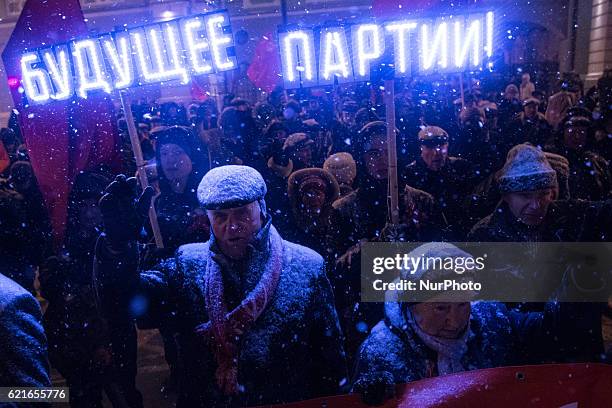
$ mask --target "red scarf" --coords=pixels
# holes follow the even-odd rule
[[[278,284],[282,267],[282,254],[283,248],[282,239],[273,226],[270,226],[269,234],[270,254],[265,266],[261,279],[254,289],[235,309],[228,313],[227,306],[225,301],[221,267],[212,257],[209,251],[206,273],[205,305],[210,321],[196,327],[196,332],[208,340],[212,340],[210,344],[218,366],[215,373],[217,384],[225,395],[232,395],[238,393],[237,368],[239,349],[238,345],[240,336],[250,328],[265,309],[268,303],[274,294]]]

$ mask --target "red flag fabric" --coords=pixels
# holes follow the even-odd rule
[[[208,77],[193,77],[191,83],[190,93],[193,101],[202,102],[210,98],[210,97],[206,90],[208,87]]]
[[[253,59],[247,71],[247,75],[255,86],[269,93],[279,84],[282,73],[278,48],[272,34],[265,34],[260,40],[255,49]]]
[[[41,105],[28,105],[18,87],[12,86],[11,91],[15,107],[19,113],[20,124],[31,162],[50,216],[56,245],[62,242],[65,231],[68,195],[77,173],[105,164],[110,165],[113,170],[119,170],[121,162],[119,150],[119,140],[113,106],[108,95],[91,95],[86,99],[75,98],[63,101],[54,101]],[[67,41],[89,33],[78,0],[28,0],[25,5],[2,55],[7,77],[21,79],[20,56],[24,51]]]
[[[433,408],[455,408],[490,407],[501,408],[532,407],[563,408],[591,408],[609,406],[612,399],[612,366],[603,364],[553,364],[547,365],[494,368],[466,372],[423,380],[396,387],[397,397],[387,401],[381,408]],[[359,395],[347,395],[323,398],[281,405],[287,408],[302,408],[339,407],[364,408],[369,407],[362,403]]]

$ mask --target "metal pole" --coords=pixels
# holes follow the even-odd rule
[[[464,87],[463,76],[463,72],[461,72],[460,75],[460,89],[461,101],[462,109],[466,108],[465,107],[465,102]]]
[[[143,190],[149,186],[145,168],[146,163],[144,161],[140,143],[131,108],[131,98],[126,90],[119,91],[121,102],[127,123],[128,132],[137,167],[137,175]],[[151,204],[149,210],[149,218],[157,248],[164,248],[163,242],[153,202]]]
[[[287,13],[287,7],[286,0],[280,0],[280,8],[282,20],[282,24],[285,25],[287,25],[288,20]]]
[[[396,133],[395,130],[395,105],[394,82],[393,78],[384,80],[385,95],[387,140],[389,165],[388,176],[389,184],[390,220],[392,224],[399,224],[399,209],[398,186],[397,163]]]

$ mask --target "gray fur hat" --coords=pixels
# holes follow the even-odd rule
[[[508,153],[505,165],[498,174],[498,180],[499,190],[502,194],[514,192],[523,192],[540,190],[548,188],[555,188],[558,186],[556,173],[547,160],[545,154],[535,147],[527,144],[520,144],[513,147]]]
[[[255,201],[261,201],[267,193],[267,188],[264,180],[260,173],[252,167],[239,165],[227,165],[214,168],[207,172],[198,186],[197,195],[199,202],[204,209],[211,210],[225,209],[230,208],[239,207]]]

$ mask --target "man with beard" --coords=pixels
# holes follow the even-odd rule
[[[333,297],[321,256],[309,249],[282,239],[272,224],[265,205],[266,183],[255,169],[245,166],[222,166],[210,170],[203,178],[198,188],[198,198],[211,223],[211,239],[205,243],[194,243],[181,246],[173,258],[159,264],[154,270],[139,271],[136,239],[151,198],[151,190],[147,189],[138,201],[134,196],[135,181],[119,175],[110,186],[101,201],[106,234],[101,236],[97,248],[97,281],[102,305],[112,324],[137,317],[146,319],[149,324],[170,321],[176,328],[180,362],[178,407],[206,407],[247,406],[283,403],[337,393],[346,380],[345,363],[338,320],[333,304]]]

